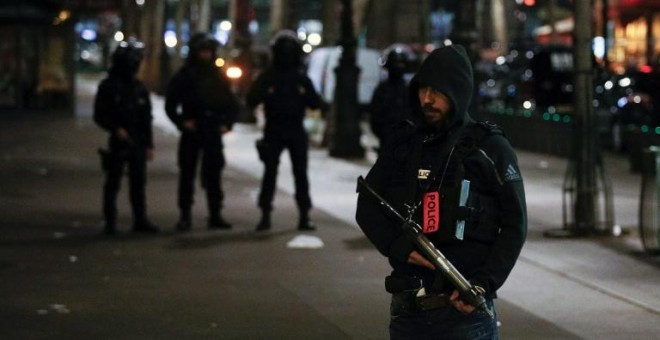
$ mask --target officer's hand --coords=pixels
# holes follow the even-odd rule
[[[146,154],[147,160],[152,161],[154,158],[154,150],[152,148],[148,148],[146,151]]]
[[[120,141],[128,141],[129,139],[129,135],[126,129],[119,127],[116,131],[116,135]]]
[[[472,313],[475,309],[475,307],[469,304],[465,303],[461,300],[459,298],[460,293],[456,290],[454,290],[450,296],[450,303],[459,311],[463,313],[468,314]]]
[[[196,124],[194,120],[185,120],[183,124],[185,130],[192,132],[194,132],[196,129]]]
[[[416,265],[425,267],[432,270],[436,270],[433,264],[424,257],[417,251],[412,251],[409,256],[408,261],[408,263]]]
[[[225,125],[220,125],[219,130],[221,134],[224,134],[230,131],[230,129]]]

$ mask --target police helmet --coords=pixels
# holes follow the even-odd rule
[[[114,69],[119,72],[129,74],[134,74],[136,73],[143,58],[144,44],[132,38],[128,40],[120,42],[116,48],[112,56],[112,64]]]
[[[390,72],[395,71],[402,73],[408,70],[416,62],[416,56],[413,50],[408,45],[398,43],[389,46],[384,50],[379,60],[379,64]]]
[[[214,58],[215,57],[220,43],[216,40],[214,36],[208,33],[195,33],[190,39],[188,43],[189,52],[188,53],[188,58],[197,59],[197,53],[202,50],[210,50]]]
[[[301,66],[302,62],[302,54],[303,56],[302,46],[295,32],[288,30],[282,30],[275,35],[271,41],[271,47],[273,58],[273,66],[282,69],[289,69]]]

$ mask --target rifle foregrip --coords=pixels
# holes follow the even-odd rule
[[[451,263],[428,239],[419,229],[409,225],[404,225],[404,229],[412,240],[420,249],[428,260],[446,277],[452,282],[459,292],[462,300],[473,306],[481,309],[494,319],[494,314],[488,308],[484,296],[467,280],[459,272]]]

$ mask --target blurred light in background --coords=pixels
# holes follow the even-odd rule
[[[621,78],[618,83],[620,87],[626,87],[631,85],[631,79],[628,77],[623,77],[625,78]]]
[[[320,34],[318,33],[312,33],[307,36],[307,41],[313,46],[317,46],[321,44],[322,39]]]
[[[229,35],[232,28],[232,26],[231,22],[227,20],[222,20],[217,26],[217,27],[216,31],[214,35],[215,39],[219,41],[220,44],[224,46],[225,45],[229,42]]]
[[[298,39],[302,41],[303,41],[307,40],[307,34],[305,29],[301,27],[302,28],[298,28],[297,33]]]
[[[230,21],[226,20],[225,20],[220,23],[219,28],[224,31],[229,31],[232,29],[232,25]]]
[[[164,33],[164,42],[167,47],[172,48],[176,46],[178,42],[177,40],[176,33],[173,31],[169,30]]]
[[[81,38],[88,41],[92,41],[96,39],[97,35],[96,31],[95,31],[91,29],[83,29],[81,33]]]
[[[242,71],[239,67],[233,66],[231,67],[229,67],[226,72],[227,77],[231,79],[237,79],[241,77],[242,75]]]
[[[66,10],[63,10],[59,12],[57,17],[53,20],[53,25],[57,25],[65,21],[70,18],[71,14],[70,12]]]
[[[598,58],[603,58],[605,55],[605,41],[603,37],[599,36],[593,39],[593,52],[595,57]]]

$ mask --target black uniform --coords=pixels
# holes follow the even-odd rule
[[[273,65],[258,77],[248,93],[247,102],[251,108],[263,102],[266,121],[260,154],[265,166],[265,171],[261,187],[258,204],[264,214],[257,229],[264,230],[270,228],[270,215],[275,188],[280,155],[285,148],[289,150],[295,181],[295,198],[300,214],[299,229],[313,229],[309,224],[308,213],[312,206],[307,175],[308,149],[308,137],[304,128],[303,123],[306,108],[318,109],[320,105],[320,98],[314,89],[310,79],[300,71],[300,47],[295,37],[283,36],[276,39],[273,49],[274,58]]]
[[[453,45],[435,50],[425,61],[410,84],[411,113],[417,121],[398,124],[366,180],[404,215],[413,211],[414,220],[423,225],[423,196],[439,191],[440,201],[440,229],[428,228],[426,235],[457,269],[473,284],[484,288],[488,299],[495,297],[497,289],[502,285],[516,262],[526,236],[526,206],[523,184],[514,151],[499,129],[489,124],[476,124],[467,113],[471,97],[473,84],[471,66],[462,47]],[[388,258],[393,270],[390,280],[398,283],[399,291],[391,291],[393,295],[391,334],[395,338],[408,316],[413,319],[428,312],[416,305],[414,295],[406,298],[407,304],[398,300],[406,286],[414,286],[420,279],[427,292],[434,294],[449,293],[455,289],[447,279],[423,267],[406,263],[415,246],[400,231],[399,222],[389,216],[383,208],[367,194],[359,194],[356,218],[358,224],[377,249]],[[423,120],[418,93],[419,87],[430,87],[450,98],[453,109],[448,117],[435,125],[430,125]],[[449,307],[447,312],[441,312],[438,322],[433,323],[426,329],[412,330],[410,334],[431,334],[435,331],[446,332],[444,338],[451,338],[450,333],[464,334],[459,324],[469,329],[470,322],[487,314],[478,310],[465,317]],[[463,179],[470,181],[470,191],[467,206],[473,209],[458,209],[458,192]],[[463,240],[457,237],[456,223],[459,218],[466,219]],[[402,309],[408,309],[409,314],[400,314]],[[491,322],[488,327],[495,328]]]
[[[395,124],[401,121],[409,118],[408,85],[404,78],[405,72],[409,69],[411,61],[409,54],[413,52],[404,50],[404,47],[396,43],[385,56],[386,60],[383,66],[389,72],[386,80],[380,82],[374,91],[370,106],[370,125],[373,132],[376,136],[381,144],[383,144]]]
[[[209,215],[209,228],[230,228],[229,224],[222,219],[220,213],[224,196],[221,187],[221,171],[225,164],[221,128],[223,126],[230,129],[234,122],[239,108],[237,100],[231,92],[229,82],[221,71],[213,64],[214,60],[206,61],[198,60],[195,54],[199,49],[209,48],[215,54],[213,44],[206,46],[195,45],[195,39],[212,39],[205,36],[191,38],[191,46],[190,55],[185,65],[174,75],[167,88],[165,109],[168,116],[181,132],[178,154],[180,173],[178,197],[178,205],[181,211],[181,219],[177,225],[177,230],[184,231],[191,228],[191,209],[193,202],[195,174],[200,153],[202,158],[201,171],[201,182],[206,192]],[[185,121],[194,121],[195,130],[185,128]]]
[[[109,76],[100,83],[95,100],[94,111],[94,120],[101,127],[110,133],[108,145],[108,150],[101,150],[103,164],[106,175],[103,199],[103,210],[106,222],[105,232],[112,235],[115,231],[117,215],[116,200],[124,167],[128,163],[128,172],[130,183],[130,201],[133,212],[135,231],[158,231],[155,227],[148,222],[146,214],[146,197],[145,192],[147,151],[153,149],[151,105],[148,91],[142,83],[134,77],[141,59],[141,53],[135,48],[127,44],[119,46],[113,57],[113,65],[109,72]],[[123,129],[128,132],[128,138],[121,138],[118,134],[118,129]]]
[[[402,77],[388,77],[388,79],[379,83],[373,94],[370,109],[370,125],[373,132],[376,136],[381,144],[386,140],[388,135],[395,124],[408,118],[408,87]]]

